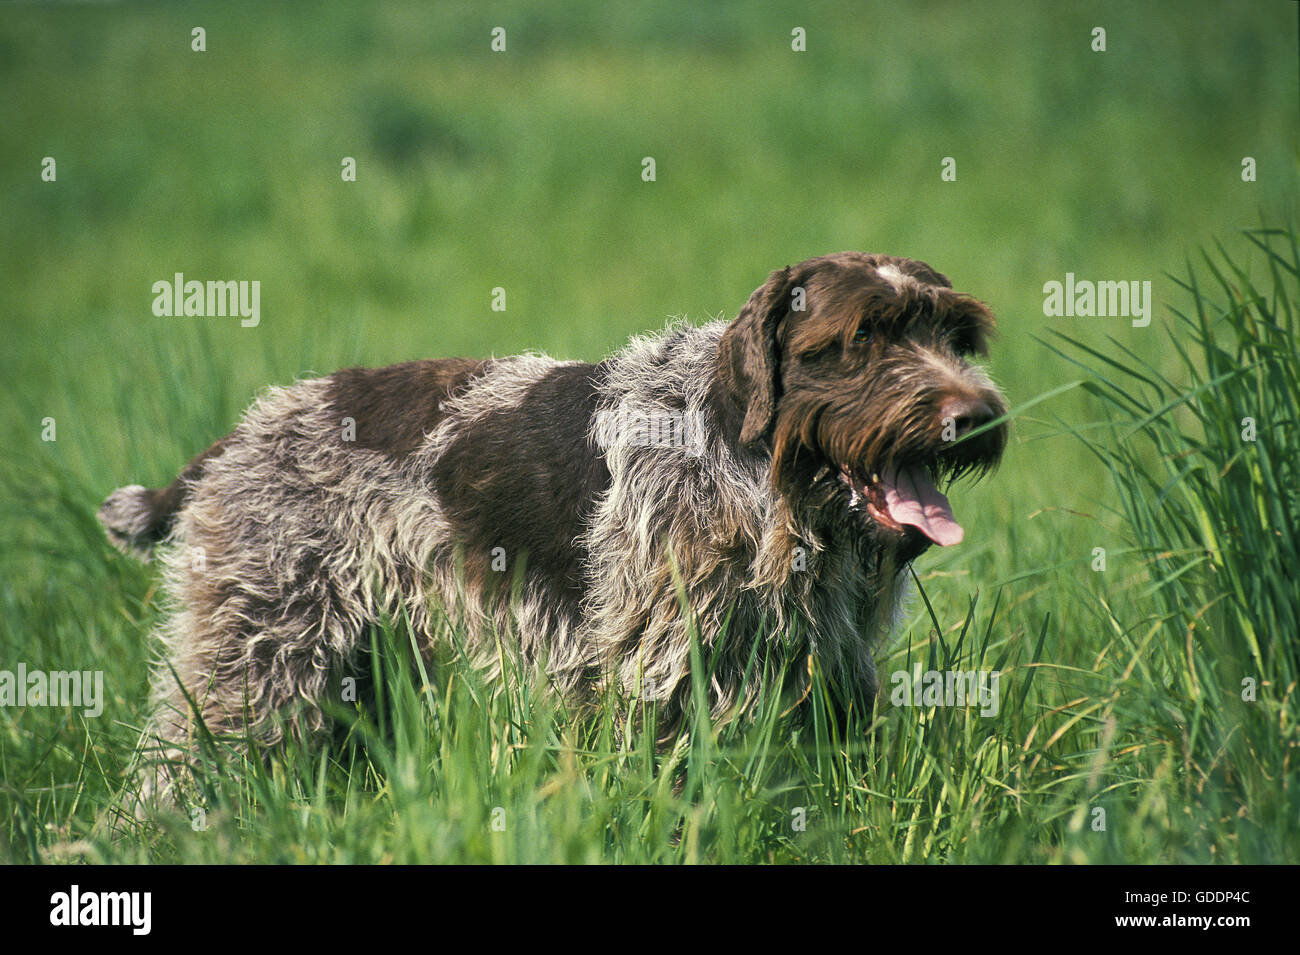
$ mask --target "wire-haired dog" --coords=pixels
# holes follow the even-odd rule
[[[659,704],[667,727],[679,721],[688,701],[692,626],[698,636],[715,718],[735,716],[754,700],[767,662],[815,660],[847,707],[870,712],[877,688],[872,650],[895,623],[908,565],[931,544],[955,545],[964,535],[939,484],[996,465],[1006,440],[1003,398],[970,356],[983,353],[994,322],[987,308],[919,261],[847,251],[774,271],[731,323],[670,327],[597,364],[562,362],[541,356],[416,361],[380,369],[350,369],[265,392],[233,431],[189,464],[169,488],[119,488],[102,505],[100,517],[117,546],[145,555],[160,541],[172,614],[160,631],[165,650],[154,677],[154,714],[148,729],[172,761],[189,753],[196,715],[213,731],[275,742],[289,725],[298,734],[327,725],[321,707],[356,664],[368,624],[403,611],[427,649],[435,650],[440,610],[465,623],[471,655],[499,676],[498,633],[523,665],[542,664],[559,691],[581,700],[610,685]],[[156,766],[142,786],[156,796],[174,777]],[[799,693],[809,667],[786,670],[786,686]]]

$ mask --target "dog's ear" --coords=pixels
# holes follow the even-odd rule
[[[780,359],[777,335],[779,324],[791,309],[791,296],[795,285],[793,268],[788,267],[771,273],[766,283],[754,291],[736,318],[723,334],[720,344],[722,371],[737,401],[745,411],[739,439],[743,445],[753,445],[767,435],[771,427],[780,395]]]

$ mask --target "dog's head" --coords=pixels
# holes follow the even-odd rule
[[[822,517],[854,524],[894,550],[905,563],[933,543],[954,545],[964,533],[939,487],[966,473],[982,474],[997,465],[1008,437],[1005,424],[971,434],[1006,412],[1005,400],[986,374],[969,360],[984,353],[995,323],[988,309],[974,298],[953,291],[947,278],[922,262],[887,256],[848,252],[812,259],[775,272],[752,296],[722,337],[719,379],[739,422],[738,442],[750,449],[771,453],[773,483],[797,508],[812,508]]]

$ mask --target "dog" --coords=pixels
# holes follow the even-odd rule
[[[1003,395],[973,358],[985,355],[996,322],[988,308],[919,260],[844,251],[774,271],[730,322],[671,324],[594,365],[533,354],[506,358],[421,360],[377,369],[351,368],[264,392],[233,431],[195,458],[167,488],[122,487],[107,498],[98,514],[114,545],[145,558],[159,550],[171,613],[162,626],[147,738],[160,742],[163,767],[193,755],[197,720],[213,732],[269,744],[323,730],[341,678],[355,671],[369,626],[404,613],[422,654],[438,648],[440,613],[464,626],[464,651],[492,679],[501,679],[502,649],[524,666],[541,667],[559,694],[589,701],[606,689],[658,705],[667,732],[679,726],[690,702],[693,638],[707,676],[709,713],[719,721],[745,714],[775,665],[792,695],[806,694],[814,662],[846,710],[870,715],[878,688],[872,652],[898,622],[910,564],[932,545],[954,546],[964,533],[939,485],[995,468],[1008,439]],[[175,773],[158,768],[141,787],[157,797],[171,791]]]

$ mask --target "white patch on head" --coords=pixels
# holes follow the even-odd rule
[[[897,292],[901,292],[904,286],[910,284],[914,285],[919,284],[914,277],[903,272],[896,266],[891,263],[876,267],[877,274]]]

